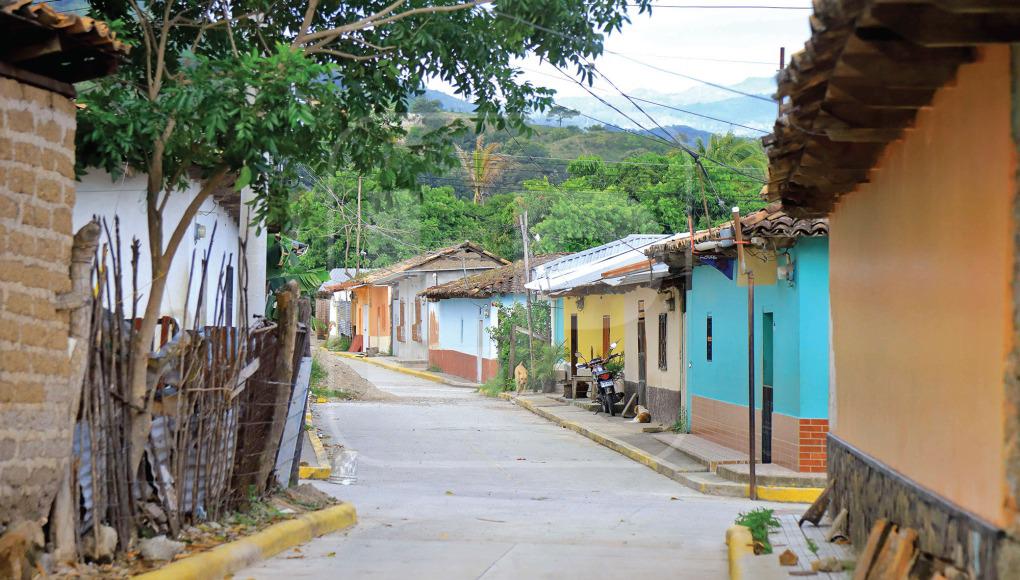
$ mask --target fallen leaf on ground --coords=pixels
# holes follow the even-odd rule
[[[452,491],[448,490],[446,492],[445,490],[445,495],[450,496],[454,495],[454,493]]]
[[[326,554],[326,557],[334,557],[336,556],[336,552],[334,551],[335,552],[330,552]]]

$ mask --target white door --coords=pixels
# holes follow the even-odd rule
[[[367,349],[370,345],[369,343],[370,329],[369,317],[370,313],[370,308],[367,304],[362,306],[362,326],[361,330],[363,335],[363,349]]]

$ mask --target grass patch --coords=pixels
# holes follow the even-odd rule
[[[495,376],[494,378],[490,379],[479,387],[478,392],[486,396],[492,397],[496,397],[501,393],[509,390],[503,380]]]
[[[775,517],[773,509],[759,508],[749,512],[740,514],[735,521],[736,524],[749,528],[754,542],[755,554],[770,554],[774,551],[769,540],[769,531],[773,529],[778,529],[781,525],[780,521]]]
[[[317,398],[322,397],[320,398],[347,400],[357,399],[357,395],[354,393],[340,389],[332,389],[320,387],[312,387],[311,390],[312,395]]]
[[[349,349],[351,342],[351,338],[344,335],[343,335],[329,339],[326,343],[326,349],[335,352],[346,351]]]
[[[319,360],[318,356],[314,356],[312,361],[310,375],[310,385],[312,389],[323,387],[324,382],[328,376],[328,372]]]

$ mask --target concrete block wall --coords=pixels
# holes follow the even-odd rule
[[[74,203],[74,167],[75,107],[67,97],[0,76],[0,467],[0,530],[11,522],[44,519],[57,489],[58,475],[70,457],[72,440],[68,376],[68,313],[56,310],[55,296],[70,289],[69,266],[72,237],[71,209]]]

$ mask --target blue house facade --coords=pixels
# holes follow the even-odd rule
[[[829,406],[829,296],[828,221],[791,218],[777,210],[763,210],[742,219],[747,265],[754,277],[754,365],[757,454],[764,460],[803,472],[825,472]],[[748,449],[748,276],[741,272],[731,243],[723,250],[694,251],[686,294],[686,405],[691,433],[735,449]],[[695,239],[695,247],[705,247]]]

